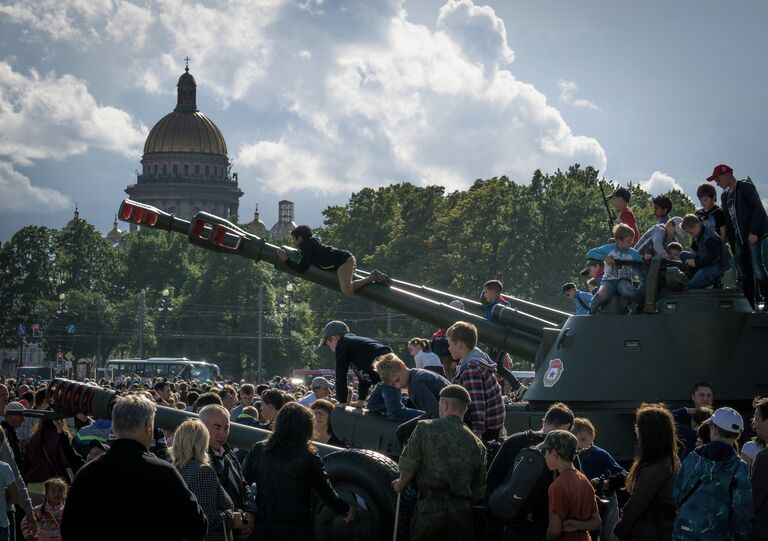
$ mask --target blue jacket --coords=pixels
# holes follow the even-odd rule
[[[73,446],[81,456],[86,457],[90,450],[91,442],[97,441],[103,444],[107,444],[111,434],[111,420],[107,419],[96,419],[91,423],[81,428],[74,437],[72,441]]]
[[[409,370],[408,394],[413,405],[417,409],[424,411],[423,419],[435,419],[439,417],[439,394],[442,389],[450,383],[446,378],[434,372],[427,370],[415,368]]]
[[[745,462],[737,455],[732,447],[722,441],[714,441],[697,448],[686,457],[678,473],[673,490],[673,500],[678,508],[677,517],[674,524],[673,539],[681,541],[715,541],[746,540],[754,513],[749,471]]]
[[[499,299],[493,302],[488,304],[485,308],[485,317],[488,321],[492,321],[492,315],[493,309],[496,304],[502,304],[507,307],[511,306],[509,302],[501,296],[499,296]]]
[[[574,309],[577,315],[585,315],[589,313],[589,309],[592,298],[593,295],[585,291],[578,291],[576,296],[573,300]]]
[[[617,463],[613,457],[606,451],[598,446],[593,445],[589,448],[585,449],[579,453],[579,459],[581,463],[581,471],[590,479],[599,478],[609,481],[609,490],[614,491],[619,489],[625,485],[627,475],[627,471]]]
[[[609,256],[616,260],[642,262],[642,256],[633,247],[623,252],[618,249],[616,243],[609,243],[602,246],[591,249],[586,253],[586,258],[601,261],[605,260]],[[603,276],[603,280],[613,280],[626,279],[631,280],[636,271],[630,265],[624,266],[610,265],[606,264]]]

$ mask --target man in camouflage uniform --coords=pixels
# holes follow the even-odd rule
[[[472,503],[482,498],[485,491],[485,472],[486,450],[482,442],[462,422],[471,399],[467,389],[455,384],[444,387],[440,392],[439,419],[420,421],[405,447],[399,461],[400,477],[392,482],[393,489],[398,493],[415,477],[418,488],[418,495],[410,532],[412,541],[423,541],[473,538]]]

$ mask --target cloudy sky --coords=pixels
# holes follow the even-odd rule
[[[750,175],[767,198],[768,159],[765,150],[768,39],[764,32],[768,3],[759,0],[724,3],[717,0],[618,2],[606,0],[563,1],[379,0],[0,0],[0,212],[0,241],[28,223],[63,227],[77,202],[84,218],[106,232],[128,184],[133,183],[148,129],[175,106],[175,85],[188,55],[198,86],[198,107],[222,129],[242,187],[241,215],[250,216],[257,202],[268,225],[277,219],[277,200],[286,198],[296,202],[297,221],[319,225],[323,207],[344,202],[354,189],[403,181],[462,188],[477,178],[505,175],[525,183],[537,167],[548,172],[577,163],[594,166],[618,182],[644,182],[654,194],[678,185],[691,195],[717,162],[732,164],[738,177]]]

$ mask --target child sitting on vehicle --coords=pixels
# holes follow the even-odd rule
[[[683,252],[680,258],[693,272],[688,284],[690,289],[699,289],[719,285],[723,273],[730,268],[730,253],[718,234],[701,222],[698,217],[692,214],[687,214],[683,220],[682,227],[692,238],[691,252]]]
[[[592,295],[585,291],[579,291],[574,282],[568,282],[562,286],[561,294],[566,296],[570,300],[572,301],[576,315],[584,315],[588,314]]]
[[[667,258],[671,261],[676,262],[680,262],[680,257],[683,250],[682,245],[678,242],[670,242],[667,247]]]
[[[386,286],[391,286],[391,279],[382,273],[375,270],[366,277],[358,280],[354,280],[354,275],[356,268],[356,261],[354,255],[347,251],[337,249],[331,246],[322,244],[313,234],[311,228],[305,225],[300,225],[291,231],[294,246],[298,251],[298,261],[291,260],[287,251],[281,248],[277,253],[279,260],[286,264],[289,268],[298,273],[305,273],[312,264],[324,270],[335,270],[338,276],[340,289],[343,294],[349,297],[353,297],[358,289],[372,283],[380,283]]]
[[[632,300],[637,298],[638,292],[632,282],[635,271],[632,264],[642,262],[642,257],[632,246],[635,234],[631,227],[623,223],[614,226],[613,231],[615,242],[591,249],[586,255],[587,259],[603,260],[605,264],[605,269],[602,281],[597,293],[592,297],[590,305],[590,313],[594,312],[599,307],[607,303],[617,293],[622,297]]]

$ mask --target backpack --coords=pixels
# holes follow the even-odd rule
[[[431,348],[432,352],[442,358],[451,355],[448,348],[449,344],[447,339],[444,335],[438,338],[431,341]]]
[[[548,471],[545,458],[539,450],[533,447],[528,447],[518,452],[504,482],[491,493],[488,499],[488,507],[494,515],[506,521],[512,521],[527,514],[529,507],[536,501],[539,494],[539,481],[543,474]],[[532,442],[532,437],[529,432],[529,446]]]

